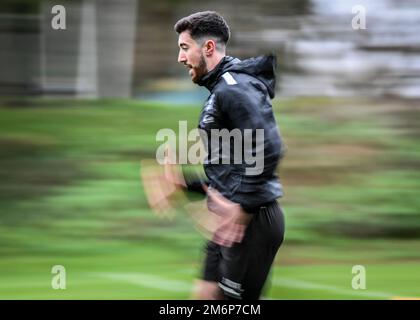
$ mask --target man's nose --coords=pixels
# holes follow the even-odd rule
[[[185,54],[181,51],[180,50],[178,57],[178,63],[184,63],[186,62],[186,58]]]

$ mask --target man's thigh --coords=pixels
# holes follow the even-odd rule
[[[281,211],[276,202],[268,207],[264,207],[253,219],[248,227],[244,238],[242,242],[231,247],[226,247],[220,246],[210,241],[207,245],[206,250],[206,257],[204,269],[204,280],[219,284],[218,285],[227,299],[258,299],[263,288],[275,256],[283,240],[284,228],[284,219]]]

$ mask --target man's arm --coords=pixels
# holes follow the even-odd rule
[[[217,96],[217,101],[229,126],[229,130],[240,129],[243,139],[246,137],[244,133],[245,130],[251,130],[252,134],[252,143],[243,143],[243,148],[251,148],[254,150],[244,150],[244,156],[255,153],[256,141],[256,129],[264,129],[264,120],[262,106],[267,98],[267,95],[261,86],[261,90],[249,90],[250,83],[245,88],[238,84],[229,87]],[[242,210],[248,213],[254,213],[256,205],[250,204],[252,205],[240,203]]]
[[[180,172],[183,176],[185,183],[185,188],[189,191],[199,193],[205,195],[207,194],[206,189],[209,185],[208,179],[204,179],[199,175],[195,173],[188,173]]]
[[[257,90],[250,90],[250,84],[245,85],[237,84],[238,85],[233,85],[224,90],[217,95],[217,102],[226,119],[226,121],[230,126],[229,130],[236,129],[240,129],[242,133],[246,129],[252,129],[254,134],[254,130],[264,128],[264,122],[261,108],[266,102],[266,96],[263,91]],[[260,90],[264,90],[262,86]]]

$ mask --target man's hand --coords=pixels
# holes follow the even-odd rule
[[[229,200],[222,195],[215,189],[209,188],[204,184],[203,187],[208,196],[208,208],[191,203],[184,207],[195,221],[199,229],[209,236],[214,242],[223,246],[230,247],[236,243],[240,243],[243,239],[246,228],[253,216],[245,212],[240,205]],[[183,177],[182,172],[178,165],[169,163],[170,155],[168,148],[165,158],[165,163],[163,169],[154,162],[144,160],[141,164],[141,178],[143,182],[144,191],[150,206],[159,216],[173,217],[173,208],[171,199],[173,195],[178,189],[186,187],[186,183]]]
[[[204,235],[207,238],[218,244],[226,247],[230,247],[237,243],[242,242],[246,229],[253,216],[243,211],[239,205],[230,201],[215,191],[210,191],[209,197],[212,197],[213,202],[212,211],[208,208],[206,201],[189,202],[184,208],[193,220],[198,231]]]
[[[208,198],[208,209],[219,217],[217,225],[214,232],[212,241],[223,246],[230,247],[237,243],[242,242],[246,229],[253,216],[245,212],[240,205],[229,200],[223,196],[216,190],[210,188],[207,190]]]
[[[164,177],[164,174],[154,165],[149,165],[146,161],[142,161],[140,173],[144,191],[149,205],[158,215],[163,216],[167,216],[172,208],[171,203],[170,205],[169,197],[175,192],[176,188],[173,184],[169,183]]]
[[[163,170],[154,163],[145,160],[141,162],[141,170],[140,174],[146,196],[150,207],[160,216],[172,216],[173,211],[173,207],[170,200],[171,197],[178,189],[186,186],[181,170],[178,165],[172,164],[170,162],[170,150],[166,149],[164,164]]]
[[[172,157],[170,148],[167,148],[165,153],[164,166],[164,176],[167,181],[172,184],[176,187],[181,188],[186,187],[186,183],[182,173],[182,171],[179,165],[173,164],[169,160],[173,158]]]

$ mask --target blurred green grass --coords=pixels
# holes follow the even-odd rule
[[[181,208],[173,220],[158,219],[148,208],[139,176],[140,159],[154,158],[156,147],[155,135],[160,128],[171,128],[177,131],[179,120],[187,120],[189,128],[195,128],[200,106],[174,106],[127,100],[102,100],[94,101],[32,99],[22,102],[0,101],[0,299],[186,299],[190,297],[193,281],[200,274],[203,240]],[[314,97],[275,101],[274,107],[288,150],[279,172],[287,194],[281,201],[286,213],[286,240],[277,257],[265,296],[272,299],[387,299],[395,296],[420,297],[420,288],[417,284],[420,276],[420,198],[418,192],[420,185],[419,106],[410,102],[394,100],[373,101],[364,99],[335,99]],[[352,290],[351,285],[352,265],[365,265],[367,272],[367,290]],[[52,265],[65,265],[67,274],[67,290],[51,289]]]

